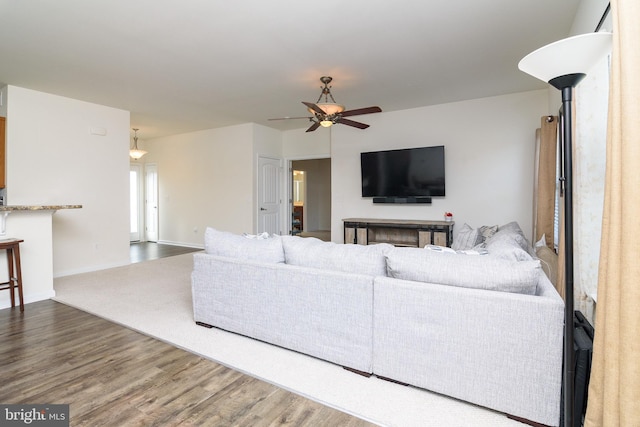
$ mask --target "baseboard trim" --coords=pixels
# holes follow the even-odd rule
[[[179,242],[164,240],[159,240],[155,243],[162,244],[176,246],[191,248],[200,249],[204,249],[204,244],[199,244],[189,243]]]

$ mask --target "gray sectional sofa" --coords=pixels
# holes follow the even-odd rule
[[[300,352],[352,369],[416,386],[545,425],[559,425],[562,368],[563,302],[540,267],[540,261],[522,254],[522,239],[514,238],[509,226],[494,241],[495,253],[485,249],[478,255],[442,248],[397,248],[386,244],[366,246],[325,242],[316,239],[291,236],[272,236],[268,238],[236,235],[208,228],[205,234],[205,253],[195,253],[192,280],[194,319],[199,324],[216,327]],[[516,255],[506,250],[511,243]]]

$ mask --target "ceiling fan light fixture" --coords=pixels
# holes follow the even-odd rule
[[[310,132],[314,131],[320,127],[330,127],[334,124],[341,124],[361,129],[367,129],[369,125],[345,118],[347,117],[382,112],[381,108],[376,106],[347,110],[346,111],[344,105],[336,103],[331,93],[329,84],[333,79],[328,76],[324,76],[320,79],[323,84],[321,95],[315,103],[302,101],[302,103],[312,115],[311,117],[293,117],[298,119],[306,118],[312,123],[306,132]],[[281,120],[289,117],[278,119],[268,119],[271,120]]]
[[[326,115],[332,115],[343,112],[346,109],[343,105],[335,103],[317,103],[316,105],[325,112]],[[310,111],[313,113],[312,109]]]

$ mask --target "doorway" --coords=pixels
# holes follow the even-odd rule
[[[290,206],[291,218],[290,233],[306,237],[315,237],[327,241],[331,241],[331,158],[322,158],[320,159],[292,160],[290,164],[290,175],[291,189]]]
[[[282,166],[281,159],[264,157],[260,156],[258,159],[258,194],[257,231],[258,234],[265,232],[269,234],[281,234],[281,209],[282,205],[280,196],[281,192],[280,185],[281,187]]]
[[[158,180],[157,165],[153,163],[143,165],[138,163],[130,163],[130,242],[138,242],[145,241],[158,242]]]
[[[158,224],[159,220],[158,203],[158,175],[157,164],[153,163],[149,163],[144,166],[145,172],[145,192],[144,196],[145,202],[145,241],[158,242]]]
[[[143,207],[142,203],[143,197],[143,190],[141,177],[142,173],[142,165],[137,163],[132,163],[130,166],[130,242],[139,241],[141,240],[142,233],[141,233],[143,221],[142,217]]]

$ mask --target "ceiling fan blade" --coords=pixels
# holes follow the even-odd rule
[[[337,123],[346,125],[354,127],[361,129],[365,129],[369,127],[370,125],[355,121],[348,119],[341,118],[341,119],[337,121]]]
[[[276,120],[285,120],[302,119],[311,119],[311,117],[307,116],[303,116],[305,117],[290,117],[272,118],[267,119],[271,121]]]
[[[343,112],[339,114],[343,117],[345,117],[359,115],[374,113],[379,113],[383,111],[377,106],[371,106],[373,107],[369,107],[351,110],[343,111]]]
[[[325,112],[321,109],[316,104],[302,101],[304,102],[301,102],[310,109],[322,116],[326,115],[325,114]]]
[[[315,122],[305,131],[307,132],[311,132],[316,130],[320,125],[320,123],[319,122]]]

